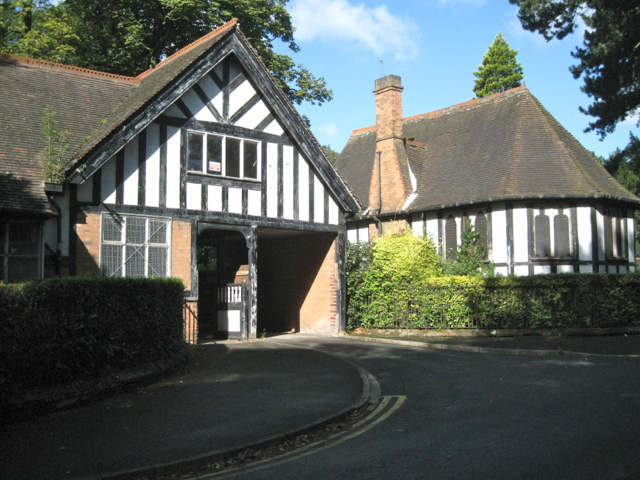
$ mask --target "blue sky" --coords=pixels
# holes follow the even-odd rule
[[[517,8],[505,0],[409,0],[401,1],[379,0],[291,0],[288,5],[296,30],[295,37],[301,51],[293,54],[283,45],[275,46],[279,53],[287,53],[318,77],[324,77],[335,99],[321,106],[301,105],[298,110],[312,121],[312,130],[322,144],[341,151],[353,130],[375,124],[374,80],[388,74],[401,75],[403,87],[403,117],[415,115],[447,107],[473,98],[474,73],[496,35],[501,31],[512,48],[519,51],[517,58],[523,67],[526,86],[541,102],[586,148],[604,156],[627,145],[630,131],[640,134],[634,120],[628,120],[601,141],[595,132],[583,133],[591,118],[579,112],[578,106],[588,107],[591,99],[579,90],[583,80],[575,80],[567,68],[576,62],[569,53],[582,43],[582,32],[577,32],[561,41],[546,42],[541,35],[524,31],[517,18]]]

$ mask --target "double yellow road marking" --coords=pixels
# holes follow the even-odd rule
[[[347,432],[336,434],[317,442],[309,444],[304,447],[293,452],[287,453],[279,457],[257,461],[249,466],[243,467],[236,469],[199,476],[198,479],[214,479],[231,478],[279,465],[306,457],[313,454],[326,450],[363,434],[388,418],[401,407],[406,400],[406,396],[383,396],[380,403],[375,410],[366,417],[357,423]]]

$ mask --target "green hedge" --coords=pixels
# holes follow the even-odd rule
[[[405,284],[405,294],[396,302],[388,302],[382,311],[378,301],[367,298],[350,298],[349,328],[407,328],[430,329],[472,328],[495,329],[612,327],[617,326],[640,326],[640,275],[578,274],[553,274],[524,277],[502,277],[485,279],[474,277],[435,277],[428,280],[423,285]]]
[[[0,285],[0,390],[57,384],[95,376],[171,356],[184,347],[182,311],[184,285],[177,279],[68,278],[37,281],[15,285]]]

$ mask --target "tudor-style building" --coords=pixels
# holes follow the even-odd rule
[[[454,256],[468,218],[472,221],[488,251],[487,260],[494,263],[498,273],[524,275],[543,273],[596,272],[624,273],[636,271],[633,210],[640,206],[640,200],[618,184],[583,146],[555,120],[525,86],[433,112],[402,118],[402,88],[400,76],[390,75],[375,81],[376,125],[354,131],[336,163],[336,167],[364,207],[358,216],[349,219],[347,228],[349,241],[366,240],[386,229],[411,228],[416,235],[427,233],[434,239],[442,257]]]
[[[187,317],[197,317],[200,337],[214,335],[253,339],[265,330],[335,333],[344,328],[344,289],[345,217],[361,208],[336,172],[311,133],[232,20],[137,77],[131,78],[5,55],[0,57],[0,106],[0,239],[3,282],[53,275],[171,276],[183,279],[188,299]],[[40,157],[44,147],[41,120],[43,106],[49,105],[60,120],[56,128],[70,130],[71,165],[64,184],[46,191],[41,174]]]

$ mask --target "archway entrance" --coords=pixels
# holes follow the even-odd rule
[[[201,342],[217,338],[241,338],[246,335],[247,293],[249,282],[248,250],[245,236],[237,231],[212,228],[206,228],[198,234],[196,250],[198,282],[198,336]]]
[[[311,232],[265,228],[258,228],[257,233],[257,332],[257,336],[264,334],[290,332],[325,333],[336,333],[337,298],[337,269],[335,245],[336,234],[327,232]]]

